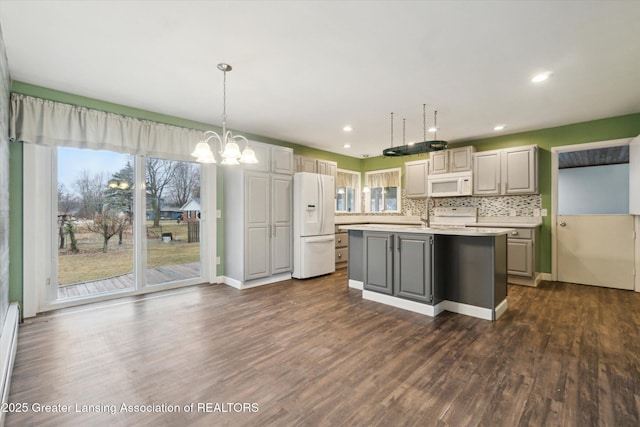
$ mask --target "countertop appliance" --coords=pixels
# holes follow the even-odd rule
[[[471,171],[467,171],[461,172],[442,174],[430,175],[427,177],[429,197],[443,197],[468,196],[472,194],[473,184],[472,186],[473,176]]]
[[[293,245],[293,277],[301,279],[330,273],[335,271],[335,228],[334,224],[335,202],[335,185],[333,176],[302,172],[294,174],[293,199],[294,214]]]
[[[431,217],[430,225],[436,227],[457,227],[464,228],[466,224],[475,224],[477,221],[477,207],[435,207],[433,210],[433,214]]]

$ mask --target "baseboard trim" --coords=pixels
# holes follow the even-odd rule
[[[542,281],[552,281],[552,277],[551,273],[540,273],[538,277],[541,279],[537,282]]]
[[[8,403],[10,385],[12,372],[16,354],[18,335],[18,328],[20,312],[18,303],[14,303],[9,306],[0,337],[0,395],[2,398],[1,404]],[[0,411],[0,426],[4,425],[5,417],[5,411]]]
[[[351,279],[349,279],[348,282],[348,287],[353,289],[362,290],[363,290],[363,283],[362,281],[358,281]]]
[[[506,298],[495,308],[495,320],[494,317],[494,310],[490,309],[452,301],[445,300],[433,306],[422,303],[367,290],[363,290],[362,295],[363,299],[376,302],[417,313],[433,317],[436,316],[444,311],[448,311],[469,316],[491,321],[496,320],[505,313],[508,307],[507,299]]]
[[[290,280],[292,277],[291,273],[282,273],[265,278],[261,279],[257,279],[248,281],[242,281],[235,279],[229,277],[223,276],[218,279],[220,283],[224,283],[225,284],[241,290],[270,284],[286,280]]]
[[[380,303],[402,309],[433,317],[435,316],[434,307],[429,305],[395,297],[371,291],[363,290],[362,297],[364,299]]]

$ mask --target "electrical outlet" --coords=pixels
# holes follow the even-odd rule
[[[216,259],[216,264],[219,265],[221,264],[221,259],[222,258],[218,257]]]
[[[541,215],[541,210],[539,208],[535,208],[534,210],[533,208],[533,216],[536,217],[540,217]]]
[[[541,216],[546,217],[548,213],[547,210],[548,209],[541,209]]]
[[[510,212],[510,214],[508,215],[513,216],[517,216],[517,210],[513,209],[511,209]]]
[[[217,210],[216,213],[218,219],[222,217],[222,215],[221,210]]]

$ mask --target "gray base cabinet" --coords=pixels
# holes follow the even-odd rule
[[[432,302],[433,296],[432,297],[433,236],[429,235],[397,235],[395,244],[396,250],[394,268],[394,295],[400,297],[427,303]]]
[[[391,295],[393,294],[393,249],[394,235],[386,233],[372,233],[366,232],[364,235],[364,289]]]
[[[433,275],[432,270],[433,262],[433,236],[425,234],[394,234],[379,232],[364,232],[364,263],[363,267],[364,275],[363,285],[364,289],[385,294],[427,303],[431,303],[433,299],[432,284]]]

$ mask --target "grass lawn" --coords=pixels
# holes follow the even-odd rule
[[[122,246],[118,244],[118,236],[112,237],[109,242],[107,254],[102,252],[102,236],[95,233],[88,232],[82,224],[77,224],[76,237],[80,253],[72,254],[66,249],[60,249],[58,253],[58,286],[103,279],[133,272],[133,239],[130,231],[124,234]],[[161,221],[161,229],[150,229],[149,236],[147,240],[147,266],[151,267],[198,262],[200,258],[200,243],[187,243],[187,224],[178,224],[174,221]],[[167,243],[162,242],[160,237],[163,232],[172,232],[173,240]],[[150,221],[147,226],[152,226]]]

